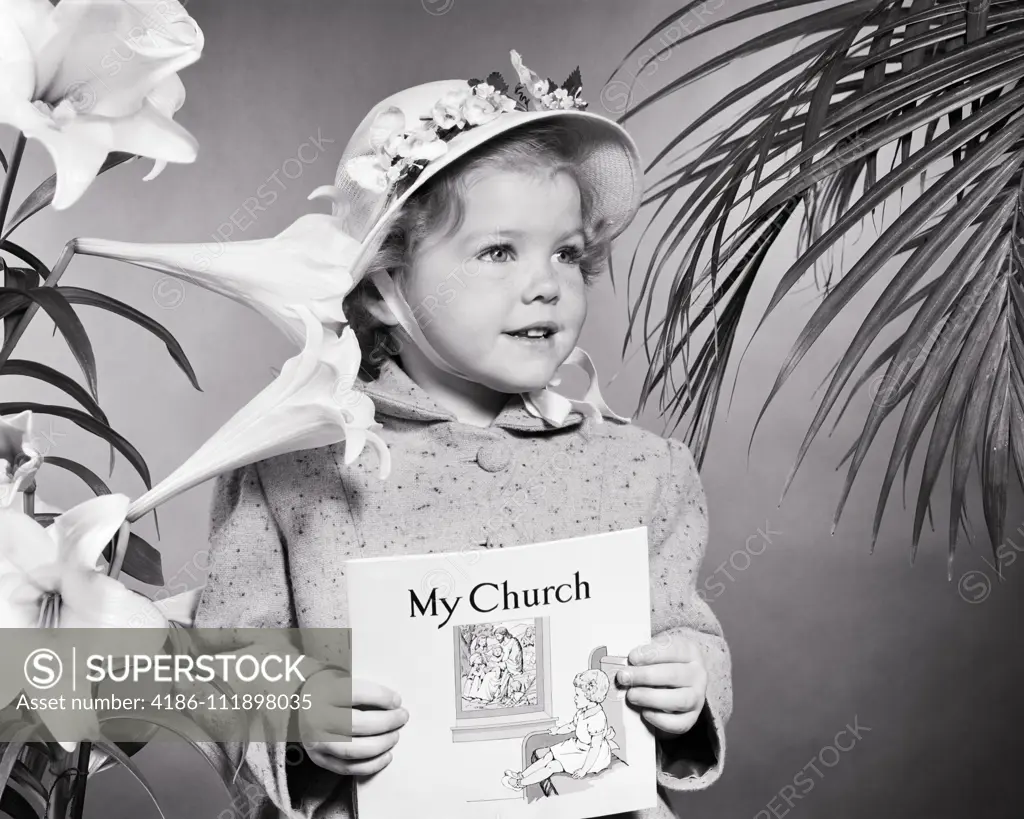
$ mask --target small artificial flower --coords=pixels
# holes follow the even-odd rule
[[[465,121],[463,115],[463,106],[469,95],[469,91],[464,89],[446,92],[435,104],[432,111],[433,120],[437,127],[446,130],[457,127],[461,128]]]
[[[467,123],[472,126],[483,125],[493,120],[502,113],[502,109],[495,106],[495,104],[485,97],[479,96],[474,96],[466,101],[464,108],[465,116]]]

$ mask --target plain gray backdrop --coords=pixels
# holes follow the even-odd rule
[[[860,426],[871,396],[862,391],[832,436],[816,440],[780,508],[780,491],[816,405],[815,389],[882,288],[877,283],[854,301],[851,313],[819,341],[765,416],[746,458],[753,423],[786,353],[820,296],[809,279],[760,330],[741,366],[730,412],[724,399],[702,475],[709,502],[710,545],[702,576],[732,649],[736,693],[724,776],[709,791],[684,795],[676,803],[683,817],[1015,817],[1024,796],[1020,635],[1024,558],[1005,568],[1005,582],[993,582],[975,477],[970,484],[974,545],[961,541],[951,583],[946,580],[947,475],[944,471],[933,506],[937,531],[925,530],[915,566],[909,564],[911,519],[894,487],[875,554],[869,554],[871,520],[895,428],[891,417],[862,469],[834,537],[829,530],[846,469],[836,470]],[[579,63],[591,110],[602,112],[602,86],[625,53],[678,4],[667,0],[588,0],[584,2],[494,2],[487,0],[376,0],[372,2],[192,0],[187,7],[206,33],[205,56],[181,74],[189,96],[176,118],[197,137],[201,149],[194,165],[171,165],[153,182],[140,181],[151,161],[137,161],[102,176],[73,208],[37,215],[13,236],[50,264],[73,235],[155,242],[218,242],[226,230],[233,241],[270,237],[309,210],[326,211],[327,203],[305,201],[310,190],[331,182],[347,138],[372,104],[397,90],[429,80],[513,72],[507,54],[515,47],[530,67],[560,82]],[[157,480],[176,467],[260,388],[294,351],[266,320],[238,304],[139,267],[79,256],[63,282],[105,291],[156,317],[176,334],[196,369],[203,392],[195,392],[155,338],[103,311],[81,310],[97,354],[101,402],[114,427],[141,449]],[[606,278],[596,289],[581,344],[595,358],[609,404],[622,413],[634,412],[645,365],[642,353],[623,363],[620,352],[627,321],[625,272],[651,212],[647,208],[617,244],[615,291]],[[136,757],[170,819],[214,817],[228,804],[225,791],[200,757],[182,744],[150,745]],[[161,507],[161,540],[148,516],[139,531],[162,550],[167,584],[201,584],[211,482]],[[791,44],[717,74],[626,122],[647,160],[709,104],[792,48]],[[714,32],[637,77],[635,57],[617,77],[635,81],[640,96],[765,27],[760,20]],[[140,785],[123,769],[90,780],[86,814],[97,819],[158,815]],[[105,476],[107,448],[66,420],[44,421],[53,454],[76,458]],[[79,376],[65,343],[41,313],[17,352]],[[774,250],[739,333],[737,351],[745,345],[778,278],[794,257],[796,230]],[[64,508],[86,499],[82,485],[53,468],[39,475],[40,496]],[[14,203],[52,170],[40,144],[29,145]],[[54,390],[10,376],[3,381],[4,400],[62,400]],[[110,484],[135,498],[144,487],[120,457]],[[847,270],[875,231],[870,220],[852,234],[841,261]],[[750,5],[749,0],[723,0],[704,19],[704,25]],[[1014,494],[1007,529],[1021,549],[1022,504]],[[634,422],[661,433],[664,426],[653,403]],[[243,207],[253,196],[266,206],[251,219]],[[892,201],[875,221],[889,225],[898,211]],[[917,458],[908,489],[910,511],[916,501]],[[621,85],[603,94],[613,107]],[[726,381],[726,397],[736,374],[735,360]]]

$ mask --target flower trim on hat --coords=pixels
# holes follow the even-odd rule
[[[430,116],[419,118],[423,125],[407,130],[405,115],[399,108],[392,106],[377,114],[370,135],[372,154],[350,158],[345,167],[350,177],[362,187],[375,193],[385,193],[400,182],[414,180],[430,162],[448,153],[447,142],[462,132],[491,121],[501,114],[512,111],[583,110],[589,105],[581,98],[582,82],[578,66],[561,87],[549,79],[544,79],[524,65],[518,51],[511,50],[511,60],[520,80],[514,88],[515,98],[508,94],[509,86],[500,72],[493,72],[483,81],[470,78],[467,89],[448,92],[435,103]]]

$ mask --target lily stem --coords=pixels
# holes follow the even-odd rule
[[[12,155],[10,159],[2,190],[0,194],[0,235],[3,235],[3,227],[6,222],[6,218],[13,192],[14,185],[27,142],[27,138],[23,132],[19,132]]]
[[[87,741],[80,741],[78,746],[77,773],[74,784],[74,790],[72,798],[72,807],[69,819],[82,819],[86,792],[89,760],[91,753],[91,743]]]

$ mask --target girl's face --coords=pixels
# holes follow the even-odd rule
[[[585,286],[578,260],[584,249],[580,193],[574,180],[567,174],[490,170],[479,170],[468,179],[464,221],[453,235],[427,239],[416,253],[402,290],[428,341],[440,355],[474,381],[504,394],[544,388],[576,345],[587,311]],[[513,334],[534,324],[543,325],[548,335],[537,340]],[[419,350],[402,349],[403,358],[411,354],[423,359],[419,366],[434,367]]]
[[[581,688],[577,687],[575,694],[575,705],[577,709],[583,708],[589,705],[590,702]]]

